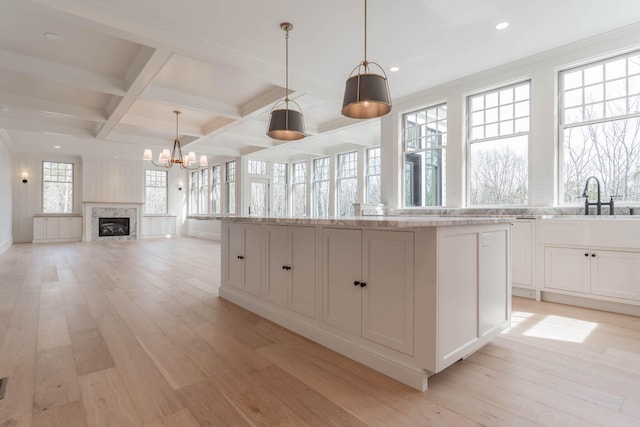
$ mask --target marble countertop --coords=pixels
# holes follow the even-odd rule
[[[366,216],[343,218],[332,217],[328,218],[288,217],[264,217],[242,216],[199,216],[198,219],[215,219],[228,222],[236,222],[266,224],[299,225],[353,226],[360,227],[405,228],[474,225],[499,224],[510,223],[516,218],[512,216],[499,216],[483,217],[461,216],[456,217],[448,216],[406,216]]]

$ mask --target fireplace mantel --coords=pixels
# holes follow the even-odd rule
[[[142,207],[143,203],[119,202],[103,202],[85,201],[83,204],[84,222],[83,239],[84,242],[99,240],[131,240],[140,239],[142,219]],[[124,217],[130,217],[130,236],[98,236],[98,217]]]

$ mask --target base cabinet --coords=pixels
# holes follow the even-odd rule
[[[294,224],[283,224],[281,219],[238,222],[239,218],[222,221],[222,275],[221,296],[308,338],[418,389],[426,390],[428,377],[476,351],[508,326],[510,318],[510,224],[377,229],[372,227],[346,227],[339,225],[301,225],[293,218]]]
[[[555,289],[589,295],[635,300],[640,300],[640,253],[634,252],[605,250],[589,248],[576,248],[554,247],[549,246],[544,248],[545,256],[545,287]]]
[[[82,237],[82,217],[61,217],[54,216],[50,217],[33,217],[33,243],[47,243],[60,242],[81,241]]]
[[[535,238],[535,220],[524,219],[526,220],[515,220],[512,229],[512,238],[511,242],[512,258],[512,284],[517,287],[531,289],[535,289],[533,276],[535,261]]]
[[[150,237],[162,237],[174,235],[176,234],[176,216],[143,216],[143,235],[145,238]]]

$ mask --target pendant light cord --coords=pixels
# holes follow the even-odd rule
[[[365,68],[366,69],[368,65],[367,58],[367,0],[364,0],[365,7],[364,8],[364,59],[363,64]]]
[[[288,74],[289,76],[288,69],[289,64],[288,59],[288,55],[289,49],[288,44],[289,40],[289,28],[285,29],[286,50],[285,69],[285,102],[288,106],[289,99],[288,96],[289,92],[288,87]]]
[[[174,111],[174,112],[176,116],[176,136],[175,140],[178,140],[178,119],[180,112],[178,111]]]

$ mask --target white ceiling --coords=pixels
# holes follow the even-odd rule
[[[188,0],[173,2],[162,0],[6,0],[0,1],[0,125],[17,151],[56,151],[67,154],[141,158],[145,147],[167,148],[175,136],[175,109],[181,110],[180,135],[184,145],[211,157],[253,154],[262,158],[291,158],[321,155],[329,150],[379,143],[378,120],[360,121],[340,117],[344,82],[351,71],[363,58],[363,0],[238,0],[234,1]],[[392,98],[396,100],[436,85],[640,21],[640,0],[402,0],[398,1],[370,0],[368,4],[368,58],[383,65],[388,73]],[[284,34],[278,25],[285,20],[295,25],[290,35],[290,90],[304,112],[309,138],[286,144],[269,139],[265,134],[270,109],[284,94]],[[505,20],[511,24],[507,30],[495,31],[494,25]],[[44,33],[56,33],[62,40],[50,40]],[[387,71],[392,65],[401,67],[397,74]]]

